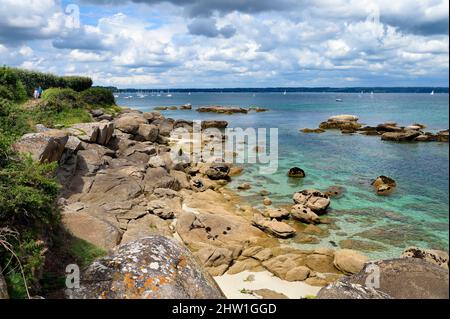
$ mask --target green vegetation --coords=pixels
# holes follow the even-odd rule
[[[73,238],[69,248],[69,252],[76,260],[77,264],[81,267],[85,267],[92,263],[97,258],[105,256],[108,252],[91,244],[81,239],[77,238]]]
[[[114,97],[111,90],[104,88],[97,87],[95,88],[91,88],[84,91],[80,93],[80,100],[84,103],[88,105],[94,105],[99,107],[103,106],[107,106],[114,105],[115,103]]]
[[[13,143],[21,136],[34,130],[35,124],[40,123],[50,127],[66,127],[76,123],[92,121],[88,109],[101,108],[113,115],[119,108],[115,105],[112,91],[102,88],[91,88],[92,79],[81,77],[58,77],[53,75],[4,67],[0,67],[0,266],[8,286],[9,293],[12,298],[24,298],[60,286],[62,274],[43,271],[49,267],[46,262],[49,254],[53,264],[61,263],[65,260],[74,260],[81,265],[86,265],[96,258],[106,253],[102,250],[63,233],[60,227],[60,216],[55,204],[59,188],[58,184],[54,178],[54,174],[57,164],[39,164],[29,157],[18,154],[12,149]],[[41,84],[45,92],[40,100],[25,101],[33,92],[34,88]]]
[[[26,90],[27,95],[31,97],[35,88],[41,86],[44,90],[48,88],[70,88],[76,91],[80,92],[89,88],[92,86],[92,80],[87,77],[69,76],[61,77],[51,74],[14,68],[2,67],[2,71],[0,73],[4,70],[8,70],[16,75],[23,84]]]

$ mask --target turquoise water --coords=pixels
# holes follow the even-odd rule
[[[364,251],[372,258],[397,257],[404,248],[411,245],[448,250],[449,196],[449,143],[396,143],[381,141],[379,137],[356,135],[343,135],[338,131],[328,131],[322,134],[304,134],[297,130],[306,127],[313,128],[330,116],[338,114],[354,114],[360,116],[360,122],[372,125],[388,121],[395,121],[401,125],[409,125],[416,122],[427,124],[429,132],[449,128],[449,94],[373,94],[291,93],[284,95],[277,93],[204,93],[173,93],[172,98],[151,96],[144,98],[117,99],[119,104],[147,111],[152,110],[154,106],[191,103],[194,107],[208,105],[258,106],[269,108],[269,112],[232,115],[221,115],[191,111],[162,111],[165,116],[180,119],[224,119],[229,121],[231,127],[277,127],[279,131],[279,169],[274,175],[260,176],[257,165],[247,165],[245,173],[234,179],[230,186],[235,187],[245,181],[252,183],[252,189],[240,193],[255,205],[261,205],[262,198],[257,194],[259,190],[265,189],[271,192],[270,198],[277,204],[291,203],[292,192],[309,188],[324,189],[335,184],[346,188],[343,198],[333,199],[328,216],[335,219],[339,229],[329,229],[330,235],[320,239],[320,245],[332,247],[341,240],[351,238],[381,244],[377,251]],[[374,194],[370,184],[371,180],[380,175],[386,175],[395,179],[398,185],[395,193],[388,197],[381,197]],[[291,166],[299,166],[305,170],[307,177],[296,181],[285,176]],[[343,102],[336,102],[335,98],[341,98]],[[302,244],[306,248],[315,246]]]

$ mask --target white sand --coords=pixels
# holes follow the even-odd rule
[[[227,298],[232,299],[258,299],[253,295],[239,292],[243,289],[251,290],[264,289],[269,289],[285,295],[291,299],[298,299],[307,296],[316,295],[321,288],[321,287],[312,286],[302,282],[291,282],[283,280],[275,276],[268,271],[256,272],[245,271],[240,273],[232,275],[226,274],[214,278]],[[243,281],[251,275],[255,276],[253,281]]]

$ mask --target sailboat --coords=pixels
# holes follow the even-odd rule
[[[286,89],[283,93],[283,95],[286,95],[287,94]]]
[[[191,95],[191,92],[188,92],[188,95]]]
[[[171,95],[168,89],[166,97],[167,96],[168,97],[172,97],[172,93]]]
[[[434,95],[434,90],[432,90],[430,94],[430,95]]]

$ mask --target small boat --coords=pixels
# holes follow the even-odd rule
[[[188,92],[188,95],[191,95],[191,92]]]
[[[343,100],[339,98],[336,98],[336,102],[342,102]]]
[[[119,98],[119,94],[115,94],[114,96],[115,98]]]
[[[172,97],[172,93],[171,95],[168,89],[166,97],[167,96],[168,97]]]
[[[434,90],[432,90],[430,94],[430,95],[434,95]]]
[[[370,94],[373,95],[374,93],[372,90]]]
[[[283,93],[283,95],[286,95],[287,93],[286,89]]]

